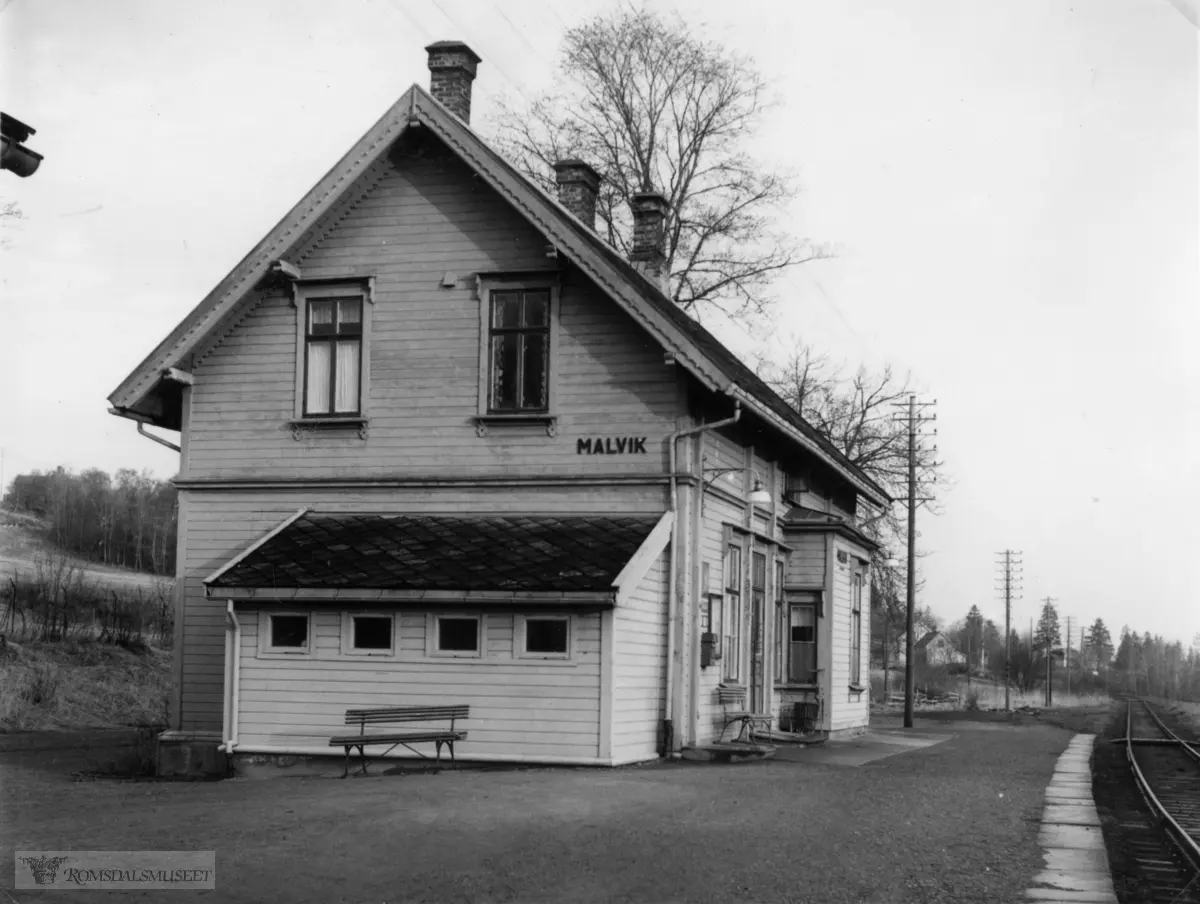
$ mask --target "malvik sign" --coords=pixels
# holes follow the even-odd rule
[[[577,454],[605,454],[609,455],[624,454],[646,454],[646,447],[647,437],[597,437],[593,439],[577,439]]]

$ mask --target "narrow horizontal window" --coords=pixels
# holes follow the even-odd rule
[[[525,624],[525,652],[532,654],[566,654],[568,650],[569,624],[567,618],[527,618]]]
[[[388,616],[353,616],[352,621],[352,648],[357,651],[388,651],[392,649],[393,627],[393,619]]]
[[[270,647],[278,649],[285,649],[306,650],[308,646],[308,632],[309,618],[305,615],[271,615],[270,620]]]
[[[479,619],[472,617],[459,618],[453,617],[438,617],[437,622],[437,644],[436,649],[440,652],[479,652]]]

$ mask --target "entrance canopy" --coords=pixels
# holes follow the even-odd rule
[[[316,513],[302,509],[204,580],[207,596],[235,600],[331,600],[446,601],[615,604],[620,588],[635,585],[670,537],[669,516],[441,516],[351,513]]]

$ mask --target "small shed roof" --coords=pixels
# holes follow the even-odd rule
[[[615,581],[661,520],[659,516],[428,516],[420,515],[302,512],[291,518],[205,580],[210,595],[221,596],[220,588],[423,591],[440,592],[578,593],[613,592]]]

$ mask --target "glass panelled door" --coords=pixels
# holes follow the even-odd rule
[[[750,705],[754,712],[764,712],[767,700],[764,678],[764,656],[763,633],[765,613],[764,611],[766,591],[766,554],[753,552],[751,562],[751,650]]]

